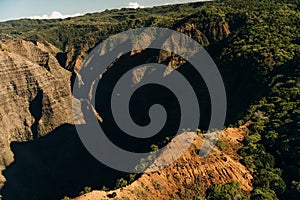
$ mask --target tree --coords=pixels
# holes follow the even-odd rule
[[[209,189],[207,190],[206,195],[207,200],[246,200],[247,198],[240,187],[241,185],[239,182],[235,181],[232,182],[224,185],[216,184],[218,185],[214,185]]]

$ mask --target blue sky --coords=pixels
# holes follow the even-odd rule
[[[198,1],[196,0],[0,0],[0,21],[4,21],[12,19],[26,18],[30,17],[37,18],[50,18],[65,17],[92,12],[98,12],[107,9],[127,7],[149,7],[157,5],[172,4],[176,3],[191,2]]]

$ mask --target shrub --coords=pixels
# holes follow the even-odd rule
[[[216,184],[218,185],[213,185],[209,190],[208,188],[207,192],[206,196],[207,200],[226,200],[235,199],[246,200],[247,198],[240,187],[242,185],[238,182],[234,181],[232,182],[224,185]]]
[[[116,189],[118,189],[126,186],[128,183],[124,178],[120,178],[122,179],[118,179],[116,182],[115,190]]]
[[[86,187],[83,188],[85,189],[78,194],[82,195],[88,193],[92,191],[91,187],[86,186]]]
[[[216,144],[217,147],[222,151],[226,150],[227,148],[227,146],[224,141],[220,140],[218,140]]]

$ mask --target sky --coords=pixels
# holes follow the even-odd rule
[[[81,15],[87,13],[96,12],[100,12],[106,9],[111,9],[127,7],[135,8],[140,7],[149,7],[161,5],[190,2],[201,1],[203,0],[0,0],[0,21],[4,21],[13,19],[28,18],[42,19],[57,18],[63,18]]]

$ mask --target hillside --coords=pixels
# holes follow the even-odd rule
[[[220,140],[226,144],[227,149],[223,151],[216,147],[204,158],[197,157],[197,149],[199,149],[203,141],[204,134],[199,134],[193,142],[191,148],[184,153],[176,162],[164,169],[154,172],[146,172],[133,183],[120,189],[109,191],[94,191],[90,193],[82,195],[83,196],[74,199],[78,200],[99,199],[110,199],[110,196],[115,193],[116,199],[197,199],[204,199],[206,196],[205,191],[213,185],[220,185],[229,184],[233,181],[238,181],[241,185],[231,189],[236,189],[245,199],[252,189],[252,177],[249,171],[237,161],[241,158],[237,155],[237,151],[242,145],[239,141],[243,140],[248,131],[246,125],[238,128],[230,128],[226,129],[221,132]],[[157,158],[156,162],[166,159],[166,156],[171,156],[177,153],[178,145],[187,141],[196,133],[189,132],[182,134],[174,139],[171,143],[170,149],[163,153]],[[245,191],[244,195],[241,191]]]
[[[300,170],[299,103],[300,79],[299,75],[300,59],[300,0],[265,0],[259,1],[226,0],[213,2],[202,2],[137,9],[124,8],[89,14],[73,18],[50,20],[34,20],[26,19],[10,21],[0,23],[0,76],[2,80],[0,102],[0,171],[0,186],[3,199],[58,199],[64,196],[76,197],[85,186],[89,187],[86,192],[94,191],[78,200],[103,198],[115,192],[116,198],[145,199],[157,198],[170,199],[194,198],[207,199],[235,199],[239,197],[249,199],[300,199]],[[210,54],[216,63],[224,81],[227,95],[227,113],[225,125],[221,139],[227,148],[220,150],[216,148],[203,160],[194,154],[202,140],[200,135],[192,148],[173,165],[159,172],[135,175],[136,181],[128,179],[129,174],[124,174],[98,166],[82,146],[72,125],[86,123],[80,108],[85,109],[81,97],[72,94],[73,81],[76,76],[80,77],[81,64],[91,50],[98,44],[112,35],[131,29],[150,26],[170,28],[185,34],[200,43]],[[201,97],[201,122],[198,127],[205,132],[210,119],[210,102],[207,90],[201,78],[188,72],[188,64],[184,64],[175,56],[166,52],[147,50],[149,51],[132,52],[119,59],[101,78],[101,83],[105,90],[97,91],[97,95],[101,97],[94,108],[103,120],[103,126],[107,129],[112,140],[118,144],[124,142],[135,144],[134,140],[127,139],[120,135],[108,116],[107,97],[114,82],[129,67],[143,63],[146,57],[148,63],[155,62],[169,65],[174,64],[176,69],[187,76],[193,82]],[[166,137],[173,138],[177,122],[168,122],[168,134],[135,146],[144,150],[149,150],[152,144],[163,146]],[[99,191],[104,185],[113,190],[120,178],[127,181],[118,185],[127,187],[107,192]],[[165,98],[166,104],[170,105],[170,113],[174,113],[173,102],[155,90],[157,97]],[[136,104],[136,108],[153,103],[144,93],[144,99]],[[73,117],[72,100],[76,102],[78,109]],[[74,163],[76,159],[80,160],[85,166],[78,166]],[[177,169],[180,175],[175,179],[174,174]],[[190,184],[183,182],[190,177]],[[231,181],[238,181],[241,185],[241,190],[237,183]],[[181,139],[175,137],[172,142]],[[232,141],[226,137],[238,139]],[[78,158],[70,154],[77,153]],[[62,164],[55,164],[59,160]],[[208,174],[212,170],[213,176]],[[201,189],[195,190],[198,185]]]

